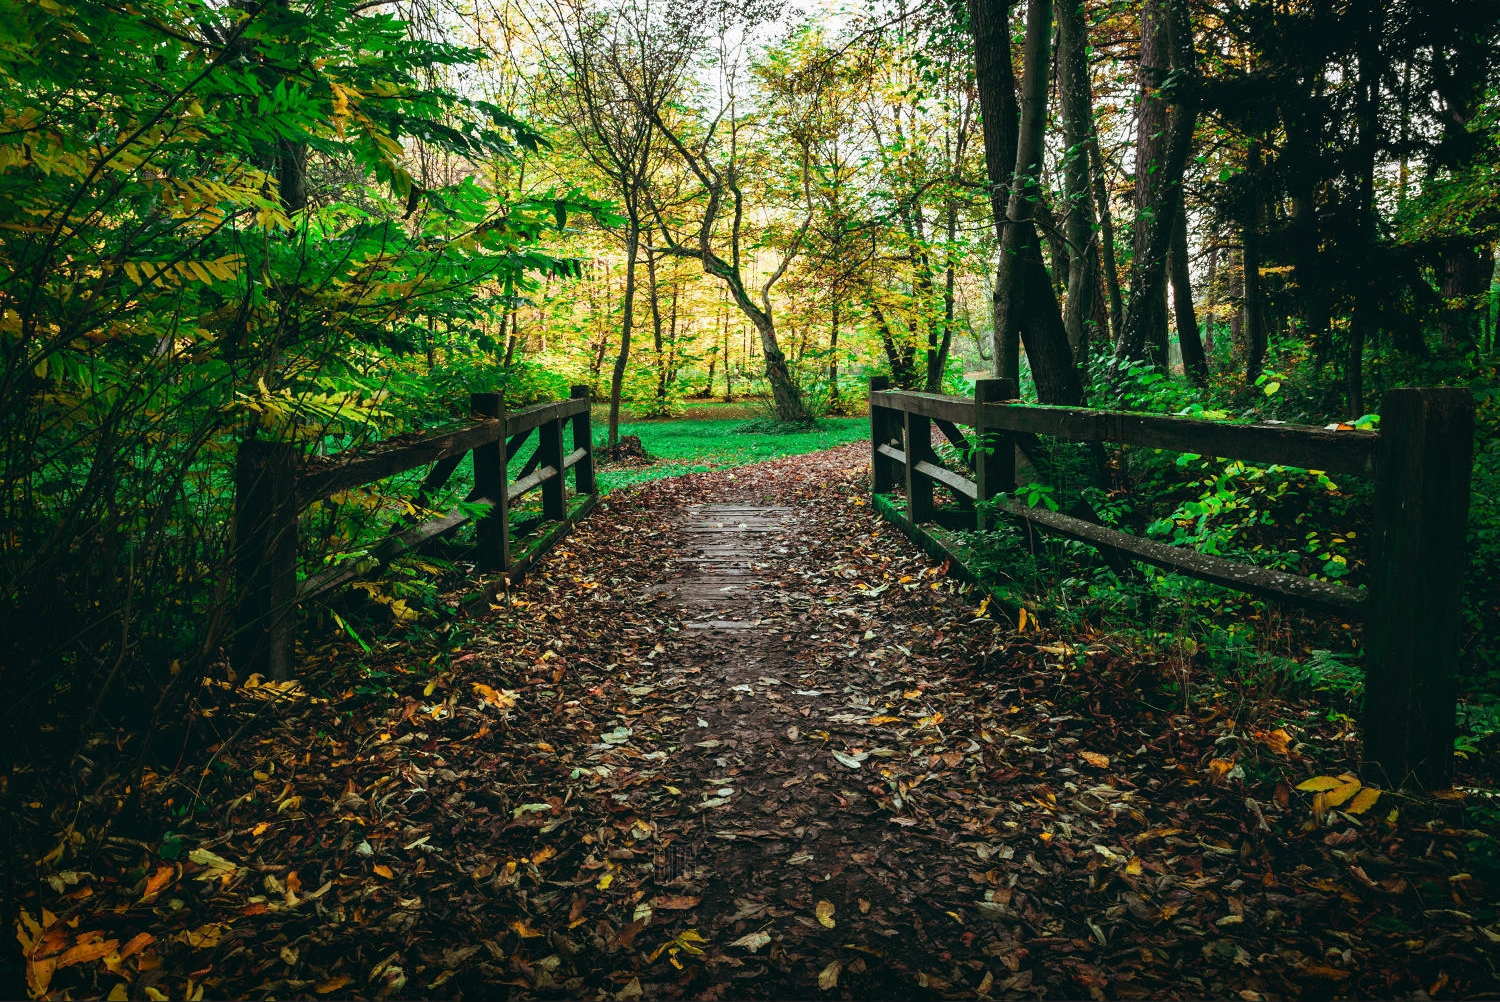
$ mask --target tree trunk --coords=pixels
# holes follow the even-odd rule
[[[1097,129],[1092,122],[1089,143],[1089,156],[1093,171],[1094,198],[1100,225],[1102,271],[1109,302],[1108,319],[1112,344],[1119,344],[1123,338],[1123,324],[1125,313],[1119,276],[1115,234],[1106,174],[1097,138]]]
[[[1144,24],[1164,16],[1173,69],[1177,71],[1173,101],[1174,107],[1167,130],[1165,146],[1157,160],[1145,160],[1137,169],[1138,213],[1132,230],[1136,251],[1131,273],[1130,294],[1122,336],[1115,355],[1115,367],[1125,360],[1164,357],[1166,273],[1166,258],[1172,235],[1175,211],[1195,127],[1198,95],[1196,61],[1185,0],[1149,0]],[[1142,206],[1143,181],[1149,202]],[[1143,117],[1149,110],[1143,100]]]
[[[1260,272],[1261,261],[1260,248],[1261,204],[1259,192],[1252,190],[1242,226],[1242,233],[1245,317],[1245,386],[1254,386],[1263,369],[1267,348],[1267,331],[1265,319],[1263,284]],[[1253,175],[1259,171],[1262,159],[1260,141],[1251,141],[1249,155],[1249,172]]]
[[[829,398],[830,404],[836,404],[839,399],[838,368],[838,357],[837,353],[839,330],[839,314],[840,298],[836,289],[831,300],[830,357],[828,372],[829,386]]]
[[[1167,316],[1166,283],[1155,281],[1156,261],[1152,259],[1151,227],[1144,222],[1156,215],[1172,211],[1175,203],[1167,189],[1171,183],[1165,172],[1168,120],[1167,98],[1162,91],[1169,67],[1167,12],[1163,0],[1144,0],[1140,15],[1141,42],[1137,70],[1138,102],[1134,199],[1136,216],[1132,231],[1131,311],[1145,309],[1145,357],[1158,366],[1165,366],[1167,351]],[[1139,307],[1136,301],[1138,296],[1143,298]]]
[[[663,334],[663,320],[660,308],[656,256],[649,249],[646,255],[648,278],[648,290],[652,327],[654,351],[656,356],[658,373],[656,391],[656,398],[659,405],[666,399],[667,377],[667,367]]]
[[[1052,28],[1050,0],[1028,0],[1025,48],[1025,74],[1021,99],[1021,119],[1008,199],[999,234],[1000,244],[994,294],[994,323],[995,353],[997,364],[1008,367],[1008,359],[1003,358],[1004,351],[1019,339],[1022,304],[1026,294],[1027,264],[1021,257],[1020,248],[1027,240],[1027,229],[1032,230],[1035,205],[1041,194],[1041,167],[1049,77],[1048,64]],[[1016,372],[995,371],[1000,378],[1017,378],[1019,366],[1017,361]]]
[[[1076,364],[1087,365],[1090,324],[1096,311],[1095,292],[1098,285],[1098,251],[1094,234],[1095,223],[1089,172],[1089,144],[1093,130],[1091,89],[1087,56],[1087,32],[1082,5],[1065,1],[1059,11],[1059,86],[1062,109],[1065,153],[1063,167],[1065,210],[1064,232],[1070,252],[1064,324]]]
[[[1015,169],[1019,129],[1019,115],[1010,45],[1009,18],[1012,0],[967,0],[974,47],[976,83],[979,99],[990,197],[997,238],[1004,238],[1008,198]],[[994,335],[993,369],[1003,377],[1019,379],[1019,340],[1013,333],[1002,341],[997,323]]]
[[[633,315],[636,280],[636,261],[640,239],[640,228],[638,222],[632,219],[627,225],[625,245],[626,255],[626,270],[623,297],[620,346],[613,367],[610,390],[607,448],[613,452],[618,445],[619,433],[619,419],[623,382],[628,361],[633,322]]]
[[[1206,384],[1208,373],[1204,350],[1194,310],[1189,263],[1186,214],[1180,188],[1173,237],[1169,252],[1174,312],[1185,372],[1193,382],[1199,385]]]
[[[1204,322],[1204,341],[1206,352],[1211,353],[1214,349],[1214,340],[1219,274],[1219,248],[1217,228],[1210,231],[1208,252],[1209,256],[1207,270],[1205,315]]]

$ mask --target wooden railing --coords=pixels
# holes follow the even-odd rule
[[[293,667],[296,605],[364,575],[358,561],[297,581],[298,514],[309,505],[339,493],[401,472],[432,465],[411,506],[423,511],[469,453],[473,456],[474,487],[467,500],[491,506],[476,522],[474,557],[479,570],[504,571],[509,582],[519,582],[532,564],[596,503],[588,387],[574,387],[570,399],[507,413],[499,393],[472,394],[470,403],[476,419],[431,432],[413,441],[399,440],[345,453],[325,462],[309,461],[300,447],[288,443],[248,441],[239,446],[236,472],[235,545],[236,608],[231,657],[238,670],[278,679],[291,678]],[[403,520],[368,552],[381,564],[454,531],[471,519],[458,508],[449,513],[412,526]],[[541,489],[542,517],[518,552],[513,552],[511,507],[522,495]],[[512,482],[508,482],[507,465],[535,431],[538,446]],[[574,476],[574,498],[567,497],[565,475],[570,469]],[[571,425],[573,448],[564,450],[565,429]]]
[[[1324,429],[1283,424],[1234,424],[1136,413],[1020,404],[1011,380],[979,379],[974,398],[891,391],[885,377],[871,379],[870,405],[873,487],[878,510],[909,533],[920,537],[922,523],[981,529],[998,512],[1039,530],[1086,542],[1111,558],[1146,562],[1234,589],[1364,622],[1366,656],[1363,728],[1366,761],[1386,785],[1443,788],[1451,783],[1456,700],[1454,673],[1460,642],[1460,605],[1472,460],[1474,401],[1467,389],[1402,387],[1385,393],[1379,432]],[[1109,442],[1372,478],[1374,482],[1374,530],[1369,553],[1369,586],[1366,591],[1219,558],[1107,528],[1091,521],[1023,504],[1015,499],[1017,447],[1027,452],[1038,434],[1074,442]],[[932,445],[932,426],[973,458],[972,472],[949,469],[940,462]],[[956,505],[942,509],[933,504],[937,487],[951,492]],[[898,487],[906,494],[904,510],[889,497]]]

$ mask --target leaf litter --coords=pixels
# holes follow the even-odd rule
[[[141,795],[168,836],[139,842],[116,839],[90,868],[51,872],[21,901],[17,935],[32,996],[132,998],[277,997],[661,998],[782,997],[1354,997],[1495,995],[1494,895],[1468,864],[1469,832],[1454,802],[1383,794],[1354,778],[1356,746],[1311,703],[1267,706],[1262,731],[1211,702],[1169,710],[1151,660],[1081,637],[1039,646],[1000,619],[975,615],[978,597],[870,512],[865,445],[720,473],[688,475],[615,496],[499,604],[464,650],[422,663],[415,648],[384,653],[400,682],[394,694],[365,694],[304,679],[272,724],[148,782]],[[214,807],[197,821],[170,820],[188,789]]]

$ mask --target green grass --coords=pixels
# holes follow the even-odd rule
[[[784,434],[762,434],[742,432],[745,420],[676,420],[621,423],[620,436],[639,435],[648,455],[657,461],[645,467],[616,467],[600,463],[596,468],[600,489],[605,492],[681,474],[724,469],[841,446],[868,437],[868,418],[825,418],[813,429]],[[604,432],[603,414],[597,414],[594,434],[601,457]]]

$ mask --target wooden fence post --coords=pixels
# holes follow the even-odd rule
[[[1460,644],[1461,598],[1472,461],[1475,404],[1469,390],[1453,388],[1401,388],[1384,393],[1376,461],[1374,535],[1370,557],[1370,612],[1366,627],[1367,660],[1363,730],[1366,770],[1390,788],[1446,789],[1451,785],[1456,699],[1455,668]]]
[[[902,415],[905,434],[905,482],[907,498],[907,515],[913,525],[930,520],[933,513],[934,481],[929,477],[917,470],[917,464],[925,460],[930,462],[936,459],[931,443],[932,423],[930,417],[903,410]]]
[[[563,433],[563,418],[557,418],[543,423],[538,430],[539,439],[537,448],[541,456],[540,463],[544,466],[551,466],[556,472],[554,476],[543,482],[541,487],[544,519],[560,521],[566,518],[566,472],[564,464]]]
[[[596,492],[593,458],[591,424],[591,412],[586,406],[572,421],[573,449],[585,449],[586,455],[574,466],[575,490],[577,494],[592,494]],[[576,385],[571,387],[570,399],[591,400],[591,391],[588,385]]]
[[[876,406],[872,401],[869,407],[871,428],[872,470],[872,494],[888,494],[898,485],[896,461],[879,452],[880,445],[889,445],[892,438],[900,434],[893,429],[892,413],[886,408]],[[872,376],[869,380],[869,391],[873,393],[889,389],[891,380],[886,376]]]
[[[1009,493],[1015,490],[1015,444],[1013,434],[987,430],[985,423],[985,405],[1016,398],[1018,394],[1015,380],[1007,378],[980,378],[975,383],[975,475],[978,510],[977,527],[983,529],[992,521],[983,510],[982,503],[1004,493]]]
[[[238,446],[235,480],[234,562],[237,600],[231,658],[237,671],[282,681],[292,678],[297,590],[296,567],[297,545],[296,483],[301,452],[289,443],[250,440]]]
[[[505,434],[505,406],[500,393],[473,393],[471,397],[471,408],[479,416],[500,419],[502,427],[496,439],[473,448],[475,494],[494,503],[491,511],[477,522],[477,562],[481,570],[507,570],[511,564],[509,531]]]

